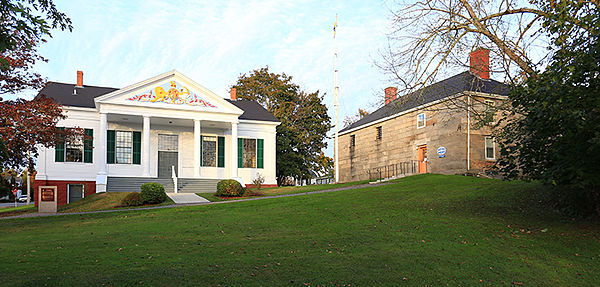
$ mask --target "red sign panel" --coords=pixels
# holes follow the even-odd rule
[[[49,201],[53,202],[54,200],[55,193],[53,188],[42,188],[41,193],[41,201]]]

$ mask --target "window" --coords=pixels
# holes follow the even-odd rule
[[[82,137],[78,137],[71,140],[72,141],[67,141],[65,145],[65,161],[68,162],[82,162],[83,160],[83,141]]]
[[[256,166],[256,139],[243,139],[243,166],[241,167],[248,168],[255,168]]]
[[[84,129],[84,136],[76,137],[68,141],[60,140],[56,143],[55,150],[55,162],[77,162],[92,163],[93,155],[93,129]],[[58,127],[59,133],[60,133],[66,129],[63,127]],[[58,136],[62,138],[62,134]]]
[[[159,151],[178,151],[178,135],[170,135],[160,134],[159,137]]]
[[[264,139],[258,139],[238,138],[238,168],[264,168]]]
[[[422,113],[417,115],[417,128],[422,128],[426,126],[426,118],[425,113]]]
[[[489,160],[491,160],[495,159],[495,142],[493,138],[491,137],[485,137],[485,158]]]
[[[376,140],[377,138],[377,140],[381,140],[382,138],[382,127],[380,126],[376,128],[377,132]]]
[[[213,136],[202,136],[202,166],[210,166],[215,167],[217,162],[216,160],[217,158],[217,137]]]
[[[106,148],[107,164],[113,164],[117,163],[122,164],[141,164],[141,132],[135,131],[123,131],[107,130],[107,139]],[[160,135],[159,136],[159,148],[161,144]]]
[[[494,116],[496,112],[495,106],[495,102],[491,100],[485,100],[484,103],[485,104],[484,121],[485,124],[494,124]]]
[[[353,148],[354,148],[356,143],[355,139],[355,135],[351,135],[350,138],[350,147]]]
[[[133,141],[132,132],[128,131],[116,131],[116,163],[123,164],[132,164],[132,149]]]

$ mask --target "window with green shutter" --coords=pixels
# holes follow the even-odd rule
[[[113,130],[107,130],[107,149],[106,151],[107,159],[106,159],[108,164],[114,164],[115,162],[115,131]]]
[[[218,167],[224,167],[225,163],[225,138],[223,137],[218,137]]]
[[[135,131],[133,133],[133,164],[141,164],[141,132]]]
[[[238,168],[242,168],[243,166],[243,140],[242,138],[238,138]]]
[[[64,162],[65,152],[65,146],[62,134],[59,134],[57,144],[56,142],[55,151],[55,162]],[[62,132],[66,128],[62,127],[57,127],[57,131],[58,130]]]
[[[85,129],[84,132],[85,136],[84,141],[84,162],[87,163],[92,163],[93,161],[93,129]]]
[[[257,139],[257,168],[264,168],[264,139]]]

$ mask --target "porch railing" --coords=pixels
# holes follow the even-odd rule
[[[178,193],[178,186],[177,181],[178,181],[176,173],[175,168],[176,167],[172,166],[172,177],[174,185],[174,193]]]
[[[403,175],[412,174],[417,173],[418,169],[418,160],[411,160],[413,161],[399,162],[401,163],[392,164],[374,168],[367,170],[367,174],[370,180],[374,180],[394,178]]]

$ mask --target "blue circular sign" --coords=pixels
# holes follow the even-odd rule
[[[444,147],[439,147],[437,150],[437,154],[441,156],[445,155],[446,151],[446,148]]]

